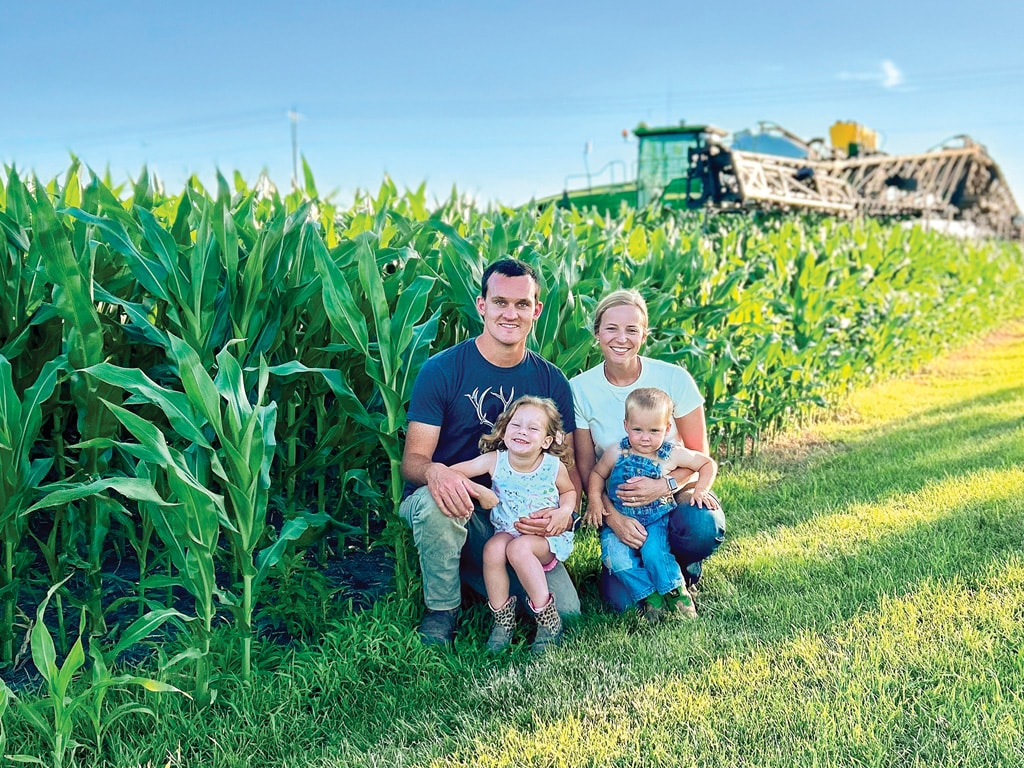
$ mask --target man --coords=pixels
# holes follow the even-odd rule
[[[463,580],[483,595],[482,547],[493,532],[487,513],[475,505],[473,486],[449,466],[479,455],[478,438],[489,432],[500,414],[516,397],[527,394],[551,398],[558,405],[566,435],[571,436],[576,426],[571,392],[567,379],[557,367],[526,348],[527,339],[544,306],[539,299],[539,279],[532,267],[509,257],[486,267],[476,305],[485,326],[479,335],[431,357],[418,374],[411,398],[402,470],[408,486],[399,513],[412,529],[420,560],[426,612],[418,630],[424,644],[446,644],[454,639],[461,603],[460,560]],[[579,613],[579,597],[561,562],[547,575],[549,588],[562,616]],[[520,532],[544,535],[551,510],[538,510],[515,525]],[[581,486],[577,472],[570,472],[578,493]]]

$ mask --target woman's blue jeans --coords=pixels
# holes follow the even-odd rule
[[[715,552],[724,540],[726,527],[723,509],[709,509],[691,505],[688,493],[668,516],[668,540],[670,549],[682,570],[687,585],[695,584],[701,577],[703,560]],[[617,577],[606,568],[602,568],[600,590],[602,598],[614,611],[623,612],[634,603],[629,590]]]

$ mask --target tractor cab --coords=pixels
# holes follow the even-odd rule
[[[709,156],[711,146],[720,144],[727,132],[713,126],[680,124],[676,126],[650,128],[642,123],[633,131],[638,141],[637,190],[637,203],[640,208],[658,200],[664,206],[675,208],[698,208],[703,204],[709,191],[706,186],[710,181],[703,160]]]

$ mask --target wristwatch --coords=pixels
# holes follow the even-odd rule
[[[678,484],[674,477],[669,475],[665,477],[667,482],[670,493],[675,493],[678,489]]]

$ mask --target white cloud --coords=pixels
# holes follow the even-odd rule
[[[885,88],[891,88],[902,84],[904,80],[903,74],[891,60],[884,60],[882,63],[882,69],[884,74],[881,85]]]
[[[889,59],[881,61],[880,70],[855,72],[845,71],[840,72],[837,76],[838,80],[866,82],[877,82],[884,88],[894,88],[904,83],[904,76],[901,70]]]

